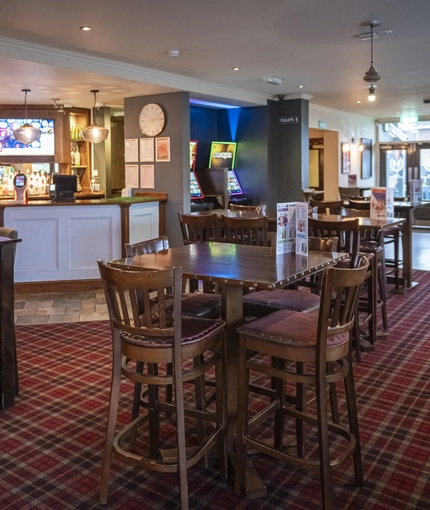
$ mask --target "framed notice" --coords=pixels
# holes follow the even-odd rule
[[[139,172],[138,165],[126,165],[125,168],[125,187],[128,188],[139,188]]]
[[[361,138],[361,144],[362,148],[361,155],[361,178],[364,179],[370,178],[372,175],[372,140],[365,138]]]
[[[140,141],[140,162],[154,162],[154,138],[141,138]]]
[[[342,174],[349,174],[351,171],[350,150],[350,145],[347,143],[342,143],[341,146],[341,162],[342,166],[341,168]]]
[[[155,188],[154,169],[154,165],[140,165],[140,188],[144,188],[153,189]]]
[[[170,137],[158,137],[160,138],[156,138],[156,162],[170,162]]]
[[[125,162],[135,162],[139,161],[138,156],[138,140],[136,139],[126,139],[125,142]]]

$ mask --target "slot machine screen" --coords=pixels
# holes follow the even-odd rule
[[[227,187],[229,195],[238,195],[243,194],[243,192],[238,179],[234,170],[230,169],[228,171],[228,178]]]
[[[190,143],[190,170],[193,171],[195,170],[196,161],[196,157],[198,142],[197,140],[191,140]]]
[[[210,155],[209,168],[229,168],[233,169],[235,165],[236,148],[237,144],[233,142],[211,142],[211,151]]]
[[[196,199],[204,198],[204,195],[202,191],[201,187],[195,174],[192,170],[190,173],[190,196],[191,200]]]

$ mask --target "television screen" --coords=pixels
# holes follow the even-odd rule
[[[190,173],[190,195],[191,199],[205,198],[204,197],[204,195],[202,191],[201,187],[195,174],[192,170]]]
[[[228,168],[233,169],[235,166],[235,162],[236,148],[237,144],[233,142],[211,142],[211,151],[210,155],[209,168]]]
[[[53,179],[54,185],[55,183],[55,188],[56,192],[77,192],[77,175],[72,175],[54,174]]]
[[[228,176],[227,187],[229,195],[238,195],[243,194],[243,192],[238,179],[234,170],[230,169],[228,171]]]
[[[55,151],[54,120],[50,119],[0,119],[0,156],[55,156]],[[13,134],[14,130],[22,126],[25,122],[40,129],[42,133],[40,139],[32,144],[26,145],[16,140]]]
[[[196,160],[197,147],[198,143],[196,140],[191,140],[190,143],[190,169],[191,171],[195,170]]]

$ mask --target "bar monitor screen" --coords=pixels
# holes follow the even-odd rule
[[[0,156],[55,156],[55,151],[54,119],[3,119],[0,118]],[[40,139],[30,144],[24,144],[15,139],[14,134],[15,130],[24,124],[25,122],[41,130],[41,134]]]
[[[190,196],[191,200],[196,199],[204,198],[204,193],[203,195],[202,189],[196,175],[195,175],[194,171],[190,171]]]

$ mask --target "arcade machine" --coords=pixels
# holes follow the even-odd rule
[[[201,187],[198,179],[196,175],[195,171],[197,148],[198,142],[195,140],[190,140],[190,188],[191,208],[191,212],[213,209],[213,204],[204,202],[204,194]]]
[[[212,142],[210,155],[209,168],[228,168],[227,177],[227,188],[229,196],[229,204],[234,203],[242,205],[251,205],[251,200],[245,197],[238,178],[234,169],[235,167],[237,143],[233,142]]]

